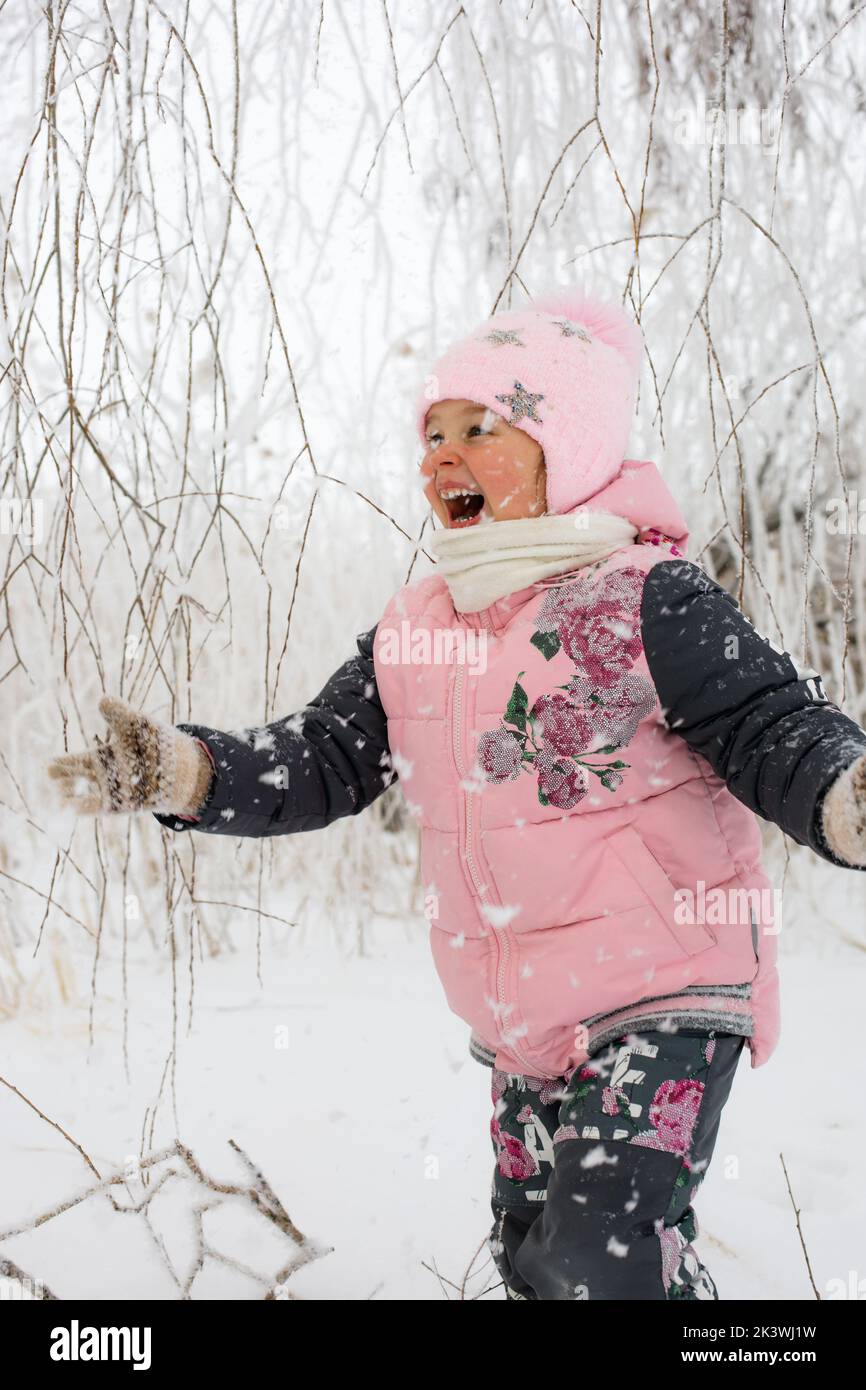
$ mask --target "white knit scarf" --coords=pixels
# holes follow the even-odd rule
[[[464,528],[442,528],[436,531],[428,545],[449,588],[455,612],[479,612],[506,595],[518,591],[543,578],[592,564],[634,540],[638,529],[625,518],[607,512],[581,511],[488,522]]]

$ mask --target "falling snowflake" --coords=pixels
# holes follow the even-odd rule
[[[518,905],[506,905],[482,904],[482,913],[494,928],[505,928],[513,918],[518,915],[521,909]]]

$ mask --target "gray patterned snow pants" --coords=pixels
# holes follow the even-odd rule
[[[721,1116],[746,1038],[723,1032],[680,1028],[624,1034],[568,1076],[554,1081],[493,1070],[491,1135],[496,1156],[491,1203],[495,1221],[487,1242],[511,1298],[545,1300],[621,1300],[718,1299],[716,1286],[690,1244],[699,1232],[692,1201],[712,1155]]]

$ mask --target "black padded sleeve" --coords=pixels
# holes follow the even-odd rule
[[[758,633],[730,594],[691,561],[672,560],[658,562],[647,574],[641,604],[642,635],[647,662],[668,725],[702,756],[740,801],[827,860],[842,867],[855,867],[836,857],[824,841],[820,826],[821,802],[831,783],[866,750],[866,732],[826,697],[817,671],[800,667],[790,654],[776,647]]]
[[[373,661],[374,628],[356,639],[357,652],[332,675],[320,692],[304,709],[268,725],[227,732],[192,723],[176,725],[206,743],[216,768],[205,803],[196,819],[155,813],[160,824],[177,831],[190,829],[232,836],[259,837],[319,829],[344,816],[356,815],[370,805],[398,776],[392,767],[387,736],[387,719],[378,694]]]

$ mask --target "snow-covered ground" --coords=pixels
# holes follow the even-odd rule
[[[368,931],[368,957],[345,959],[326,940],[297,948],[263,949],[263,989],[257,982],[254,946],[196,964],[194,1027],[186,1036],[185,962],[178,969],[179,1020],[176,1098],[180,1135],[212,1177],[238,1182],[244,1173],[227,1142],[232,1137],[264,1174],[303,1233],[332,1251],[299,1270],[289,1282],[295,1296],[318,1300],[503,1298],[483,1242],[488,1228],[490,1073],[468,1056],[466,1027],[445,1007],[421,925],[379,921]],[[701,1227],[699,1247],[725,1298],[810,1300],[812,1292],[779,1155],[783,1153],[817,1286],[826,1297],[829,1281],[864,1277],[866,1201],[862,1180],[862,948],[839,941],[832,917],[862,911],[863,879],[816,866],[815,877],[829,888],[833,913],[813,932],[790,923],[781,944],[783,1023],[781,1043],[769,1064],[754,1071],[744,1056],[697,1206]],[[83,1146],[103,1174],[138,1152],[146,1107],[154,1102],[171,1043],[171,972],[144,949],[130,964],[129,1085],[124,1077],[119,973],[103,966],[93,1049],[88,1048],[88,973],[80,971],[78,1004],[0,1024],[1,1072]],[[115,1214],[105,1200],[93,1200],[1,1245],[0,1251],[62,1296],[164,1299],[178,1294],[141,1220]],[[0,1228],[9,1230],[94,1181],[77,1152],[17,1097],[0,1086],[0,1125],[4,1136]],[[204,1215],[214,1247],[269,1276],[286,1261],[286,1247],[250,1209],[225,1209]],[[182,1277],[194,1248],[191,1190],[154,1197],[151,1217]],[[193,1297],[261,1298],[264,1289],[236,1271],[209,1262],[194,1284]],[[170,1143],[174,1133],[171,1096],[165,1089],[152,1147]]]

